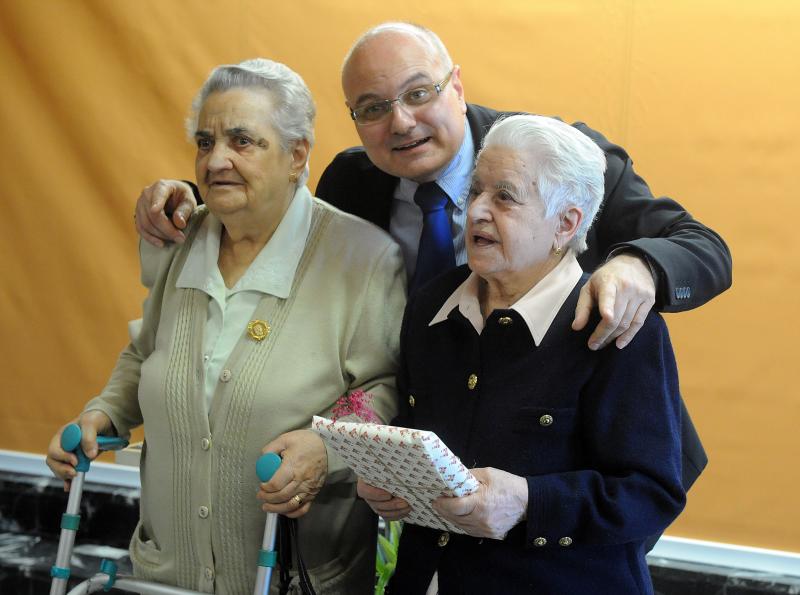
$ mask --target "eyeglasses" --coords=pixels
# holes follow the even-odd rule
[[[414,109],[427,104],[437,98],[449,82],[453,72],[452,69],[443,80],[436,84],[422,85],[401,93],[396,99],[388,99],[371,103],[361,107],[350,110],[351,118],[358,124],[369,124],[377,122],[383,119],[393,111],[393,104],[400,102],[404,107]]]

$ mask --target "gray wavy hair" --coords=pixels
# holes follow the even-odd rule
[[[564,212],[571,206],[578,206],[582,211],[584,216],[575,234],[565,247],[570,248],[577,254],[587,250],[586,235],[600,208],[604,194],[604,173],[607,165],[604,152],[594,141],[574,127],[554,118],[532,115],[515,115],[498,120],[485,136],[481,152],[491,146],[500,146],[512,149],[526,157],[531,156],[535,159],[533,173],[539,195],[545,207],[545,217],[549,218]]]
[[[247,88],[264,89],[268,91],[273,101],[274,109],[271,114],[271,125],[279,136],[282,149],[287,152],[293,149],[296,142],[303,139],[308,140],[310,147],[314,142],[314,121],[316,110],[310,91],[301,76],[282,63],[262,58],[248,59],[236,65],[222,65],[215,68],[198,92],[192,102],[189,115],[186,121],[186,129],[189,140],[193,140],[197,131],[198,117],[204,103],[210,94],[237,88]],[[308,163],[297,181],[298,188],[308,180],[309,168]]]

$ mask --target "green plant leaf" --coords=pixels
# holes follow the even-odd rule
[[[396,549],[399,545],[400,537],[402,530],[403,525],[401,521],[392,521],[388,523],[389,531],[389,537],[390,541],[394,544]]]
[[[386,523],[386,532],[388,536],[379,533],[378,538],[378,545],[376,555],[376,572],[377,580],[374,592],[377,595],[384,595],[385,589],[389,580],[395,572],[398,548],[403,525],[402,521],[391,521]]]
[[[397,560],[397,546],[382,535],[378,535],[378,540],[379,548],[385,560],[390,564],[395,565]]]

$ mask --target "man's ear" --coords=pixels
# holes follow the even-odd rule
[[[451,76],[450,84],[456,92],[460,103],[462,107],[463,113],[466,113],[466,106],[464,90],[463,84],[460,78],[460,65],[454,65],[453,70]]]

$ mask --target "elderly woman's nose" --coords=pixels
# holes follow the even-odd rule
[[[208,169],[212,171],[218,171],[232,168],[232,162],[230,158],[230,149],[223,143],[216,143],[210,152],[208,159]]]
[[[489,194],[486,192],[482,192],[472,197],[469,205],[467,214],[469,219],[474,221],[483,220],[491,219],[491,212],[488,207],[490,203],[489,200]]]

